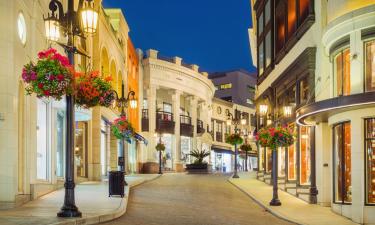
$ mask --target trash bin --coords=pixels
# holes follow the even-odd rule
[[[124,172],[120,171],[110,171],[109,174],[109,197],[116,195],[118,195],[122,197],[124,197]]]

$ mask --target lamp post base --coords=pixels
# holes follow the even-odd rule
[[[272,206],[281,206],[281,203],[279,199],[272,199],[270,203],[268,203]]]
[[[82,217],[82,213],[79,211],[77,207],[71,207],[73,208],[63,206],[61,210],[57,214],[58,217],[68,218],[77,217]]]
[[[238,174],[236,173],[231,177],[234,178],[239,178]]]

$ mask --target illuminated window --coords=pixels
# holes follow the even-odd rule
[[[375,40],[372,40],[372,41],[365,43],[365,82],[366,92],[373,91],[375,91]]]
[[[297,23],[297,17],[296,4],[296,0],[288,0],[288,14],[287,18],[288,22],[288,37],[289,37],[296,31]]]
[[[309,10],[310,0],[299,0],[299,12],[300,20],[303,21],[306,19],[309,13]]]
[[[334,203],[351,203],[352,199],[351,172],[351,130],[350,122],[346,122],[339,124],[335,125],[333,129],[334,141],[334,168]]]
[[[300,184],[303,185],[308,185],[310,184],[311,164],[311,158],[310,160],[311,154],[311,142],[315,140],[311,140],[311,129],[312,128],[304,126],[300,128],[300,175]]]
[[[219,89],[221,90],[230,89],[232,88],[232,83],[225,83],[227,84],[223,84],[219,85]]]
[[[276,52],[279,52],[283,47],[285,43],[285,25],[286,27],[285,20],[285,5],[283,1],[280,1],[280,4],[278,4],[276,10],[275,14],[276,30]]]
[[[365,119],[365,141],[366,145],[365,149],[366,157],[366,185],[367,199],[367,203],[371,204],[375,204],[375,118]]]
[[[288,163],[287,161],[288,167],[288,180],[296,180],[296,161],[297,157],[296,152],[296,142],[288,147]],[[295,124],[292,124],[288,126],[295,131]]]
[[[336,88],[335,87],[336,92],[336,96],[350,95],[350,52],[349,48],[348,48],[341,51],[335,56],[334,61],[334,72]]]
[[[25,45],[26,42],[27,32],[26,26],[25,19],[22,13],[19,13],[17,21],[18,35],[20,40],[23,45]]]

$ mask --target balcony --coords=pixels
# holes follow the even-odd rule
[[[216,135],[215,140],[218,142],[223,142],[222,133],[220,132],[216,132]]]
[[[203,121],[198,119],[197,122],[197,133],[199,134],[203,134],[205,131]]]
[[[148,132],[149,130],[149,124],[148,109],[142,109],[142,119],[141,121],[142,125],[141,123],[142,132]]]
[[[157,111],[156,114],[156,132],[161,133],[175,134],[174,133],[175,123],[173,118],[173,114],[169,112],[159,111]]]
[[[180,135],[182,136],[193,137],[194,127],[191,122],[191,117],[182,115],[180,115]]]

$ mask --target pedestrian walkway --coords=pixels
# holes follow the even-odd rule
[[[249,173],[239,173],[240,178],[236,179],[230,178],[229,181],[230,182],[248,195],[259,204],[275,215],[286,220],[299,224],[310,225],[331,225],[335,224],[346,225],[357,225],[357,224],[346,218],[332,212],[330,207],[325,207],[318,205],[310,204],[283,191],[279,191],[279,198],[282,203],[282,206],[269,206],[269,203],[272,198],[272,186],[260,181],[256,179],[256,174],[253,172]]]
[[[94,224],[118,218],[126,212],[127,204],[129,193],[129,188],[133,187],[146,181],[157,178],[160,175],[154,174],[147,175],[145,174],[139,174],[131,176],[127,176],[126,180],[129,185],[125,189],[125,198],[115,197],[108,198],[108,182],[85,182],[76,186],[76,205],[82,213],[82,218],[70,219],[65,219],[56,217],[56,214],[60,209],[63,204],[64,194],[64,188],[46,195],[36,200],[29,202],[22,206],[14,209],[0,211],[0,225],[29,225],[62,224],[66,225],[87,224]]]

